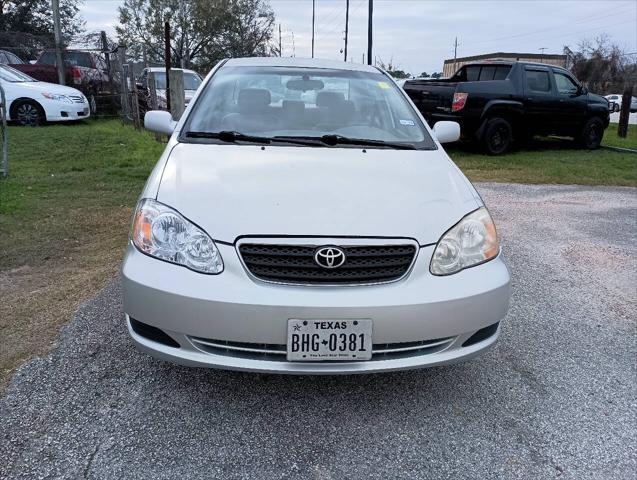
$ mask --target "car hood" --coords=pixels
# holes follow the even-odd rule
[[[170,152],[157,192],[157,200],[174,208],[207,231],[212,238],[233,243],[237,237],[256,235],[408,237],[416,239],[420,244],[436,243],[442,234],[466,214],[479,206],[478,196],[468,182],[442,150],[435,151],[343,148],[281,147],[240,145],[178,144]]]
[[[29,91],[35,93],[40,93],[45,92],[62,95],[83,95],[80,91],[74,88],[52,83],[38,81],[36,82],[19,82],[11,84],[16,86],[25,91]]]

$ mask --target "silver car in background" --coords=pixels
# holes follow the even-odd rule
[[[144,121],[148,129],[172,135],[148,181],[135,211],[131,237],[123,264],[124,309],[129,332],[137,347],[159,358],[185,365],[252,371],[305,374],[365,373],[433,366],[468,359],[482,353],[496,342],[509,304],[509,273],[502,257],[494,222],[477,192],[443,150],[442,143],[459,139],[459,125],[440,121],[431,131],[407,96],[387,74],[374,67],[341,62],[278,58],[248,58],[223,61],[209,74],[178,123],[166,112],[148,111]]]

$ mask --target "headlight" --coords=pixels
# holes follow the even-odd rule
[[[201,229],[193,224],[173,209],[152,199],[142,199],[136,208],[131,236],[133,243],[140,251],[156,258],[180,265],[199,272],[210,274],[217,274],[223,272],[223,262],[220,254],[213,240]]]
[[[72,102],[67,96],[58,94],[55,94],[47,92],[43,92],[41,95],[50,100],[68,103],[72,103]]]
[[[487,261],[497,256],[500,248],[495,225],[486,207],[482,207],[467,215],[458,223],[444,234],[439,241],[434,251],[430,266],[430,272],[435,275],[447,275],[455,273],[467,268]]]

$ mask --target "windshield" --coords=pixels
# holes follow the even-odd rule
[[[9,66],[0,64],[0,79],[6,81],[15,83],[18,82],[35,82],[36,80],[29,76]]]
[[[317,138],[327,135],[331,135],[387,142],[412,144],[418,148],[436,148],[434,143],[414,110],[393,82],[381,73],[330,69],[278,67],[222,67],[205,87],[185,125],[184,132],[210,132],[231,131],[249,135],[272,138],[278,136],[308,137]]]
[[[85,67],[90,68],[94,68],[92,63],[90,54],[88,52],[66,51],[63,54],[63,60],[65,64],[73,66]],[[46,51],[40,57],[37,63],[51,65],[56,65],[56,56],[54,51]]]
[[[201,78],[197,74],[193,73],[184,73],[183,76],[184,86],[184,90],[197,90],[202,82]],[[156,89],[165,90],[166,88],[166,80],[165,72],[154,72],[155,81]]]

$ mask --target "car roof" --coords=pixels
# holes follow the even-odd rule
[[[223,66],[246,66],[253,67],[257,66],[278,67],[320,68],[352,71],[373,72],[377,73],[378,69],[374,67],[363,64],[333,60],[290,57],[249,57],[247,58],[233,58],[228,60]]]
[[[165,67],[147,67],[146,70],[150,72],[165,72]],[[198,73],[194,71],[189,69],[175,68],[171,68],[171,70],[184,71],[182,72],[189,73]]]

